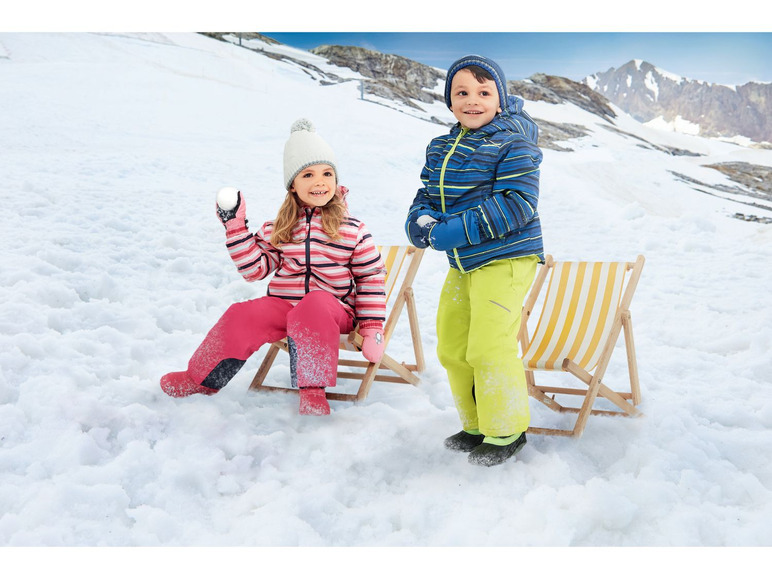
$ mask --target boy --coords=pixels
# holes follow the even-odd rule
[[[527,387],[517,339],[520,326],[522,305],[544,252],[537,208],[541,151],[537,145],[538,127],[522,109],[523,99],[507,95],[505,76],[498,65],[488,58],[470,54],[458,60],[449,68],[445,86],[445,102],[458,121],[449,134],[433,139],[427,148],[426,163],[421,174],[422,184],[408,212],[406,231],[413,245],[446,251],[450,267],[440,298],[437,317],[438,357],[446,371],[463,430],[445,440],[446,448],[469,453],[469,463],[490,466],[503,463],[523,447],[530,418]]]

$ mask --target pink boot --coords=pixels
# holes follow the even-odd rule
[[[173,372],[163,376],[160,382],[162,390],[171,397],[184,397],[200,393],[200,394],[211,395],[216,394],[218,390],[208,388],[198,384],[192,380],[186,372]]]
[[[299,411],[300,415],[330,415],[330,407],[327,400],[324,387],[306,387],[299,389],[300,398]]]

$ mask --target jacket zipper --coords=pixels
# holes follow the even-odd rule
[[[447,165],[457,146],[462,138],[469,130],[463,127],[448,153],[444,159],[441,169],[439,183],[439,187],[441,202],[442,212],[445,213],[446,209],[444,193],[444,178]],[[456,247],[453,251],[454,258],[459,269],[462,273],[466,273],[461,264],[461,263]]]
[[[310,290],[311,264],[311,249],[310,244],[311,222],[313,215],[313,209],[306,209],[306,222],[307,220],[305,247],[306,268],[305,281],[305,293],[308,294]]]

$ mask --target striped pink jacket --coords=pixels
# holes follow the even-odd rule
[[[278,297],[296,303],[310,291],[323,290],[335,295],[361,328],[383,329],[386,308],[384,283],[386,270],[379,252],[365,224],[350,215],[345,218],[340,228],[341,238],[333,240],[323,231],[320,209],[304,208],[292,233],[294,242],[284,244],[278,249],[270,244],[274,221],[267,221],[254,235],[244,227],[227,232],[226,242],[229,253],[240,274],[249,282],[261,280],[274,272],[274,276],[269,283],[267,295]]]

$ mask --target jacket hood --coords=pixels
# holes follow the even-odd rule
[[[513,95],[508,95],[507,106],[505,112],[512,114],[520,114],[523,110],[524,100],[520,97]]]
[[[445,101],[448,108],[451,108],[451,94],[450,96],[453,76],[460,70],[472,66],[480,67],[487,71],[493,79],[499,94],[500,105],[505,109],[506,103],[506,98],[508,94],[506,78],[503,71],[496,62],[486,57],[474,54],[470,54],[461,58],[452,64],[448,70],[445,83]]]

